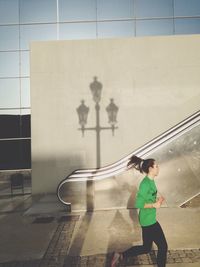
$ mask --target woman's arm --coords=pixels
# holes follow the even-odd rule
[[[162,204],[162,203],[164,200],[164,199],[162,196],[158,198],[157,202],[153,203],[146,204],[145,203],[144,208],[160,208]]]

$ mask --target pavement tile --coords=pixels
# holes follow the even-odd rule
[[[28,260],[4,262],[0,263],[0,267],[110,267],[111,257],[112,259],[112,253],[105,253],[90,255],[81,255],[81,248],[83,247],[85,240],[85,234],[88,230],[87,225],[91,226],[91,217],[83,215],[85,216],[69,214],[56,217],[47,217],[49,218],[37,217],[38,219],[34,225],[38,222],[44,227],[44,224],[54,221],[55,227],[49,243],[41,258],[39,259],[32,259]],[[167,256],[167,266],[178,267],[200,267],[200,251],[199,247],[194,249],[169,249]],[[156,250],[152,250],[149,254],[141,255],[137,257],[129,257],[121,262],[118,267],[134,267],[151,266],[155,265],[157,252]],[[73,246],[78,249],[77,255],[73,255],[69,254],[72,236],[79,246]],[[77,228],[77,235],[73,236],[76,226]],[[117,225],[113,230],[118,230]],[[92,219],[95,219],[93,215]],[[95,238],[94,247],[96,240]],[[100,214],[100,219],[102,214]],[[106,215],[108,215],[107,211]]]

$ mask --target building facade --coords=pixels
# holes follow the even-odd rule
[[[149,36],[174,35],[187,34],[200,34],[200,2],[197,0],[83,0],[0,0],[0,114],[0,168],[1,172],[21,170],[31,170],[31,137],[30,122],[31,118],[30,73],[30,42],[35,41],[66,40],[95,39]]]

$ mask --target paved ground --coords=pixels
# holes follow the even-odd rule
[[[105,267],[109,266],[113,250],[123,250],[132,245],[141,243],[141,234],[139,225],[137,219],[137,211],[124,209],[97,211],[92,213],[82,212],[70,213],[66,213],[65,209],[59,204],[54,196],[43,196],[33,199],[29,193],[24,195],[16,195],[12,197],[5,194],[0,197],[0,267],[4,266],[9,267]],[[189,203],[190,208],[164,208],[159,210],[158,214],[158,218],[163,228],[167,238],[169,247],[167,262],[167,266],[180,267],[200,267],[200,209],[197,201],[195,201],[195,208]],[[119,266],[156,266],[155,261],[156,249],[154,246],[152,252],[148,255],[144,255],[133,258],[129,258],[122,262]]]

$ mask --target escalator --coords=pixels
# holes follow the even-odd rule
[[[199,194],[200,190],[200,110],[165,132],[123,158],[116,162],[107,166],[97,169],[90,169],[76,170],[60,182],[57,188],[57,195],[59,200],[71,210],[91,210],[125,208],[133,208],[136,191],[139,183],[144,176],[132,169],[127,169],[127,163],[132,155],[136,155],[143,158],[155,158],[160,166],[160,173],[156,180],[159,193],[166,198],[165,207],[175,207],[180,206],[190,199]]]

